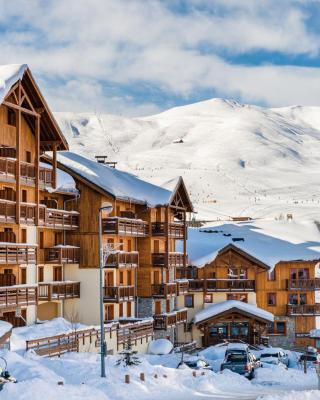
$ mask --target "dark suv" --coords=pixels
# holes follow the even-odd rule
[[[249,352],[244,350],[239,351],[233,350],[235,351],[228,351],[224,361],[221,365],[221,371],[227,369],[239,374],[243,375],[249,379],[253,379],[255,375],[255,370],[258,366],[257,360],[254,355]]]

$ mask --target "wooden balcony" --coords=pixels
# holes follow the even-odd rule
[[[68,281],[64,282],[58,282],[38,283],[38,296],[39,300],[51,301],[52,300],[60,300],[74,298],[80,298],[80,282],[73,282]]]
[[[205,280],[201,279],[190,279],[189,282],[189,292],[200,292],[205,290]]]
[[[134,268],[138,267],[139,263],[139,253],[135,251],[136,252],[131,252],[117,251],[116,253],[110,254],[107,258],[105,263],[105,267],[110,268]]]
[[[0,309],[8,309],[23,306],[33,305],[37,304],[37,286],[21,285],[15,286],[0,287]]]
[[[154,329],[157,330],[166,330],[170,328],[175,326],[177,321],[177,316],[176,312],[171,312],[173,313],[154,315]]]
[[[80,259],[80,249],[79,247],[69,246],[64,246],[60,245],[62,246],[57,246],[49,248],[45,248],[44,251],[44,259],[45,263],[64,264],[78,264]]]
[[[239,279],[207,279],[205,282],[205,288],[207,292],[228,292],[237,291],[235,292],[243,291],[248,292],[255,291],[255,280]]]
[[[176,239],[183,239],[186,235],[186,230],[185,232],[184,224],[180,222],[171,222],[168,224],[168,234],[169,238]],[[167,229],[166,225],[167,225],[165,222],[153,222],[152,225],[152,236],[162,236],[162,237],[166,236]]]
[[[60,209],[56,209],[48,208],[44,205],[40,205],[39,212],[39,224],[54,229],[73,230],[78,229],[79,225],[79,213],[76,211],[68,211]]]
[[[305,305],[287,305],[287,315],[290,316],[298,315],[311,316],[319,316],[320,314],[320,304],[307,304]]]
[[[320,278],[315,278],[313,279],[290,279],[286,280],[286,286],[287,290],[298,290],[309,291],[320,290]]]
[[[36,251],[37,247],[33,245],[22,244],[10,243],[2,243],[0,246],[0,264],[36,264]]]
[[[176,313],[176,324],[180,324],[188,322],[187,321],[187,308],[182,308],[184,309],[177,310]]]
[[[39,169],[39,180],[41,185],[46,187],[47,186],[52,187],[53,185],[53,171],[52,169],[40,166]]]
[[[177,287],[176,283],[164,283],[162,284],[152,284],[151,287],[151,292],[153,297],[166,298],[168,298],[176,296],[177,292]]]
[[[149,233],[148,223],[144,221],[135,219],[116,217],[103,218],[103,233],[108,234],[112,234],[121,236],[142,237],[148,237]]]
[[[152,265],[155,267],[182,267],[184,264],[184,259],[185,257],[183,253],[174,252],[170,252],[168,255],[168,261],[167,263],[167,258],[165,253],[152,253]]]
[[[13,181],[15,180],[16,170],[16,160],[15,160],[11,158],[4,157],[0,157],[0,179],[2,180],[9,181]]]
[[[187,280],[176,280],[177,288],[177,295],[182,295],[188,293],[189,287],[189,281]]]
[[[0,222],[12,223],[16,223],[16,203],[17,202],[3,199],[0,199]],[[36,204],[28,203],[20,203],[20,223],[30,225],[35,225],[36,208]]]
[[[135,287],[133,286],[106,286],[102,289],[104,290],[104,302],[114,302],[118,303],[126,301],[132,301],[134,300],[135,292]]]
[[[35,166],[34,164],[21,161],[20,162],[20,175],[23,180],[28,181],[34,182],[35,181],[36,171]],[[17,162],[16,160],[15,163]]]

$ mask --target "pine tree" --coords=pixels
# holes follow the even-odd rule
[[[122,356],[119,360],[118,358],[116,365],[120,365],[123,364],[123,366],[128,366],[137,365],[141,362],[137,356],[136,357],[137,351],[133,350],[132,347],[131,337],[131,333],[129,333],[128,340],[125,344],[123,351],[122,350],[119,354]]]

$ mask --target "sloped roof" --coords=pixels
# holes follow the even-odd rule
[[[42,94],[29,69],[27,64],[10,64],[8,65],[0,65],[0,104],[4,102],[12,87],[16,83],[20,80],[22,81],[22,85],[35,109],[41,109],[41,117],[40,121],[41,139],[44,142],[40,145],[42,150],[50,150],[50,146],[44,144],[45,141],[56,141],[58,145],[58,150],[67,150],[68,146],[67,142],[58,125]],[[27,122],[30,120],[30,116],[24,115]],[[30,123],[30,127],[35,124]]]
[[[129,173],[118,170],[71,152],[59,152],[57,159],[59,168],[63,169],[72,175],[81,178],[95,186],[99,190],[119,200],[130,201],[135,203],[146,204],[151,207],[159,205],[169,205],[172,194],[171,191],[144,181]]]
[[[227,300],[222,302],[212,304],[197,313],[194,318],[194,323],[198,324],[228,311],[237,310],[241,313],[242,312],[253,316],[263,320],[273,322],[274,320],[274,315],[271,313],[251,304],[246,303],[236,300]]]
[[[246,253],[272,268],[280,261],[292,261],[297,260],[312,261],[316,261],[320,260],[320,247],[319,232],[315,224],[311,221],[307,223],[280,221],[254,221],[242,223],[218,223],[198,229],[192,228],[188,230],[188,239],[187,250],[190,264],[200,268],[213,261],[221,251],[231,245]],[[180,243],[177,243],[177,252],[179,249]]]

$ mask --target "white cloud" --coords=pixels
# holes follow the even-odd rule
[[[199,90],[215,90],[222,96],[236,96],[247,101],[256,101],[276,105],[295,103],[320,104],[319,85],[320,71],[316,68],[277,66],[247,66],[228,63],[219,55],[221,51],[231,54],[242,54],[259,49],[293,55],[305,54],[312,58],[318,55],[320,45],[319,36],[307,30],[307,17],[305,9],[298,7],[302,0],[243,0],[189,0],[190,12],[181,14],[175,13],[165,5],[173,5],[172,0],[163,1],[115,0],[56,0],[50,3],[39,0],[0,0],[0,28],[5,27],[0,36],[0,63],[28,63],[37,76],[41,76],[55,110],[70,110],[105,109],[110,112],[131,114],[156,112],[160,109],[150,102],[140,105],[124,96],[108,96],[103,82],[136,86],[143,82],[147,82],[163,90],[189,99]],[[49,77],[55,78],[53,83]]]

